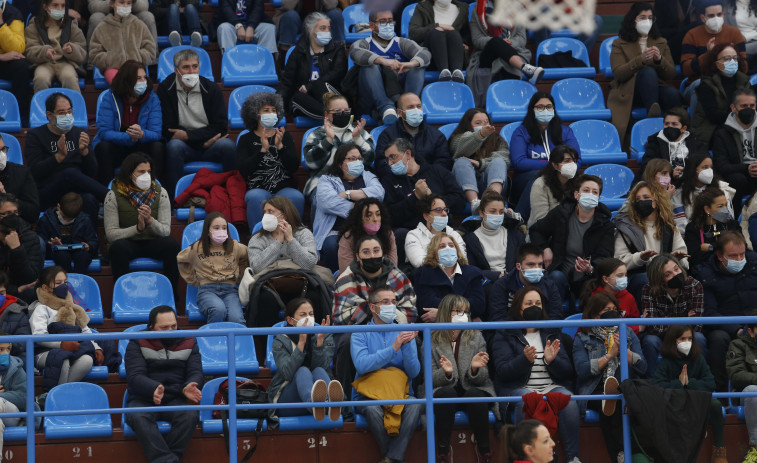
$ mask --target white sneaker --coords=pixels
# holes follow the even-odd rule
[[[203,44],[203,39],[201,33],[197,31],[191,33],[190,40],[190,45],[194,47],[199,47]]]
[[[464,83],[465,79],[465,77],[462,71],[458,69],[457,69],[453,71],[452,76],[452,80],[456,82],[463,83]]]
[[[178,31],[171,31],[168,37],[170,45],[173,46],[177,46],[182,44],[182,38]]]
[[[620,451],[617,456],[617,463],[624,463],[624,452],[622,451]]]
[[[541,77],[545,70],[541,67],[537,67],[526,63],[522,66],[521,71],[528,77],[529,83],[535,84]]]
[[[575,457],[567,463],[581,463],[581,462],[577,456]]]
[[[450,69],[444,69],[440,71],[439,80],[440,82],[449,81],[452,79],[452,73],[448,70]]]
[[[394,108],[387,108],[382,115],[382,119],[383,125],[390,125],[396,122],[398,116]]]

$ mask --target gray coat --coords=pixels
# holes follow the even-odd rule
[[[299,351],[296,345],[287,335],[279,334],[274,337],[272,351],[277,368],[277,371],[267,390],[270,402],[277,403],[281,392],[285,386],[293,381],[296,371],[303,366],[312,369],[321,367],[333,378],[330,367],[335,351],[335,343],[331,334],[327,334],[321,346],[317,346],[317,335],[311,335],[311,365],[303,365],[307,353]]]

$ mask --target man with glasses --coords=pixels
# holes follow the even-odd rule
[[[38,189],[30,170],[27,166],[9,161],[9,148],[4,141],[2,135],[0,135],[0,193],[8,193],[12,194],[17,198],[19,206],[19,213],[22,218],[29,223],[35,223],[39,217],[40,210]],[[20,157],[21,153],[14,153]]]
[[[431,56],[429,51],[412,40],[396,36],[392,11],[371,12],[369,16],[371,36],[357,41],[350,47],[350,57],[359,68],[359,85],[360,105],[362,110],[376,109],[384,125],[393,124],[397,119],[397,113],[394,108],[394,103],[402,93],[409,92],[419,95],[423,87],[425,68],[430,64]]]
[[[39,275],[42,265],[42,257],[39,238],[28,223],[19,216],[19,206],[18,201],[14,195],[7,193],[0,193],[0,271],[4,271],[9,277],[9,283],[6,287],[7,293],[29,302],[33,300],[33,287]]]
[[[90,149],[90,141],[86,127],[82,128],[74,126],[74,114],[71,100],[63,93],[52,93],[45,102],[46,113],[48,124],[29,130],[26,139],[26,157],[39,191],[40,206],[43,210],[56,206],[62,196],[70,191],[81,194],[84,201],[83,209],[93,220],[97,220],[99,204],[104,200],[107,191],[106,187],[97,181],[98,164]]]

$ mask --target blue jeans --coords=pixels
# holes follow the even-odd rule
[[[200,312],[206,316],[209,323],[228,321],[246,325],[240,300],[238,294],[238,290],[236,286],[231,284],[217,283],[201,285],[197,295],[197,301]]]
[[[634,106],[639,105],[649,110],[653,103],[658,103],[661,107],[663,111],[673,107],[681,106],[681,96],[676,88],[666,85],[659,85],[659,79],[656,71],[653,67],[647,66],[639,71],[636,76],[634,95]]]
[[[165,169],[166,187],[169,192],[173,193],[177,182],[184,174],[184,167],[186,163],[203,161],[208,162],[217,162],[222,164],[222,169],[224,172],[237,169],[236,148],[235,142],[228,138],[224,138],[217,141],[207,149],[196,149],[181,140],[172,139],[166,143],[166,165]]]
[[[320,259],[323,265],[333,271],[339,270],[338,259],[338,234],[332,234],[334,235],[327,236],[321,247],[320,254]]]
[[[748,398],[744,398],[743,402],[745,409],[745,421],[749,436],[749,443],[752,445],[757,445],[757,397],[752,397]],[[750,385],[744,388],[742,392],[757,392],[757,385]]]
[[[181,24],[183,18],[187,34],[190,34],[194,32],[201,32],[201,28],[199,14],[195,5],[191,4],[187,4],[184,8],[184,12],[180,14],[179,6],[176,4],[171,4],[168,8],[167,23],[169,32],[176,31],[183,35]]]
[[[279,44],[287,47],[295,45],[298,36],[302,31],[302,21],[298,12],[293,10],[288,10],[280,17],[279,29]],[[324,13],[329,17],[330,21],[332,37],[332,42],[345,42],[345,30],[344,21],[342,13],[339,9],[335,8]]]
[[[569,461],[578,456],[579,446],[580,412],[576,401],[571,400],[566,408],[558,413],[558,430],[562,438],[563,444],[566,454],[566,460]],[[522,411],[523,405],[523,401],[511,403],[514,407],[514,424],[520,423],[524,418]],[[521,396],[535,391],[525,388],[518,388],[508,393],[507,396]],[[572,395],[572,392],[562,387],[558,387],[549,391]]]
[[[658,358],[661,352],[662,338],[655,334],[649,333],[640,334],[640,339],[642,351],[643,354],[647,363],[647,377],[653,378],[659,363]],[[700,332],[694,332],[696,342],[702,350],[703,355],[706,355],[707,349],[707,343],[705,335]]]
[[[372,434],[377,440],[382,456],[399,461],[404,461],[405,452],[411,438],[418,424],[418,420],[424,406],[420,404],[410,404],[404,406],[401,415],[401,424],[399,432],[397,436],[389,437],[384,426],[384,412],[382,407],[377,405],[371,406],[362,406],[356,407],[356,411],[365,417]],[[357,400],[366,400],[365,397],[358,395]],[[416,398],[411,395],[409,399]]]
[[[503,192],[506,192],[507,176],[507,165],[504,159],[500,158],[493,158],[482,175],[477,173],[476,169],[467,158],[458,158],[454,163],[452,171],[457,182],[464,191],[474,191],[478,193],[494,183],[502,183],[503,187]]]
[[[261,205],[265,200],[270,198],[275,195],[283,196],[290,200],[298,210],[300,217],[304,217],[304,208],[305,202],[304,195],[299,190],[288,187],[273,193],[258,188],[247,191],[244,198],[247,208],[247,212],[248,224],[251,231],[256,224],[262,220],[263,214]]]
[[[365,99],[368,108],[376,108],[380,117],[388,108],[394,108],[394,103],[386,94],[382,74],[381,65],[361,66],[359,73],[359,92]],[[421,67],[416,67],[405,73],[398,76],[400,83],[404,82],[404,88],[405,92],[410,92],[420,96],[423,87],[425,68]]]
[[[516,172],[516,173],[513,179],[512,190],[510,195],[511,199],[511,203],[515,202],[516,206],[515,211],[521,214],[523,220],[527,222],[530,215],[531,206],[530,199],[530,192],[533,183],[538,176],[540,170],[533,170],[527,171]]]
[[[314,383],[319,379],[324,381],[328,384],[331,380],[327,372],[322,367],[317,367],[311,370],[305,366],[300,366],[296,372],[293,381],[282,388],[278,401],[278,403],[286,403],[311,402],[311,391]],[[283,408],[277,410],[277,416],[300,416],[312,413],[310,408],[306,409]]]
[[[92,261],[92,255],[89,250],[79,249],[81,250],[69,251],[62,250],[60,251],[51,251],[52,259],[55,263],[55,265],[61,266],[67,273],[72,273],[86,274],[89,266]]]

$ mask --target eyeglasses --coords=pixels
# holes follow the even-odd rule
[[[535,105],[534,108],[537,111],[552,110],[554,109],[554,105],[550,104],[546,104],[548,105]]]
[[[398,154],[391,154],[386,156],[388,161],[394,163],[400,160],[404,157],[404,154],[396,153]]]
[[[470,311],[468,310],[456,308],[450,311],[451,315],[464,315],[462,314],[469,315],[470,313]]]
[[[435,208],[430,210],[430,212],[438,213],[442,213],[449,214],[450,210],[449,208],[444,208],[438,207],[440,208]]]
[[[362,161],[363,159],[362,157],[358,156],[349,156],[351,157],[346,157],[345,160],[347,162]]]
[[[374,21],[376,24],[383,25],[394,25],[394,20],[392,19],[384,19],[380,20]]]
[[[395,299],[385,299],[378,301],[374,304],[377,305],[392,305],[396,304],[397,300]]]
[[[723,63],[726,63],[730,61],[734,61],[738,62],[739,60],[739,56],[737,55],[728,55],[717,58],[719,59],[717,60]]]

